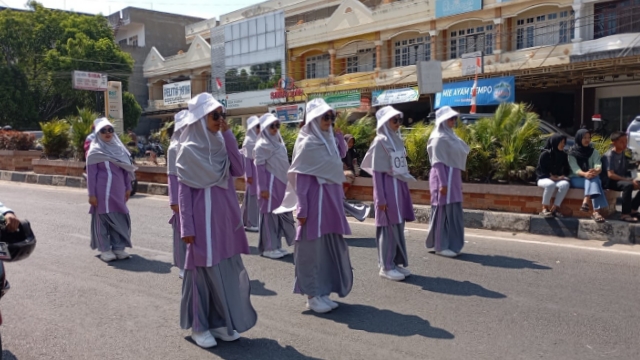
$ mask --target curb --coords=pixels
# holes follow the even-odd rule
[[[588,219],[564,218],[544,218],[533,215],[464,209],[464,228],[490,230],[569,238],[575,238],[585,240],[600,240],[608,243],[629,244],[640,244],[640,224],[631,224],[624,222],[612,220],[600,224]],[[41,175],[30,173],[0,170],[0,180],[54,186],[62,186],[76,188],[86,188],[86,180],[81,177],[50,175]],[[168,196],[168,186],[164,184],[139,182],[137,192],[143,194]],[[431,206],[414,205],[414,212],[417,223],[428,224],[431,217]],[[243,203],[244,193],[237,191],[238,202]],[[374,218],[375,211],[371,211],[369,218]],[[371,202],[366,205],[373,206]]]

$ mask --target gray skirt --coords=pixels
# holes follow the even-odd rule
[[[345,297],[350,293],[353,283],[353,273],[350,260],[348,246],[342,235],[336,234],[328,234],[313,240],[296,241],[294,257],[295,269],[295,276],[294,293],[307,295],[312,297],[329,295],[334,292],[341,297]]]
[[[98,250],[102,252],[113,250],[123,250],[127,247],[131,248],[131,220],[129,214],[119,213],[108,213],[104,214],[91,214],[91,240],[90,245],[93,250]]]
[[[426,247],[429,249],[435,248],[435,252],[439,252],[448,249],[456,253],[460,252],[464,245],[464,221],[463,223],[464,214],[461,202],[446,205],[432,206],[432,212],[428,235],[426,241]]]
[[[376,230],[376,239],[378,252],[379,266],[387,270],[393,270],[398,264],[404,267],[408,267],[408,259],[406,245],[406,240],[404,234],[405,223],[403,221],[402,223],[388,226],[378,226]]]
[[[181,232],[180,219],[179,214],[174,214],[170,222],[172,226],[173,232],[173,249],[174,265],[183,271],[185,265],[186,251],[186,244],[181,238]]]
[[[258,248],[261,253],[268,251],[277,250],[282,247],[282,238],[283,236],[289,246],[293,245],[296,235],[296,227],[292,212],[280,214],[266,213],[268,214],[261,214],[260,223],[259,244]]]
[[[241,333],[250,329],[257,323],[257,315],[250,301],[250,280],[241,258],[240,253],[230,258],[224,260],[212,267],[197,267],[192,270],[186,270],[184,275],[180,315],[180,321],[182,329],[191,329],[196,332],[200,332],[226,327],[228,334],[232,335],[234,330]]]
[[[247,190],[245,193],[243,203],[241,208],[243,216],[243,223],[245,227],[259,227],[259,217],[260,215],[257,195],[249,195]]]
[[[350,215],[356,219],[361,222],[365,221],[369,212],[369,206],[362,204],[356,204],[350,203],[344,199],[343,202],[343,207],[345,211],[346,215]]]

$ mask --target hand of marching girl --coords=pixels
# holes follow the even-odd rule
[[[297,218],[300,226],[301,226],[305,225],[306,221],[306,218]]]
[[[251,177],[247,177],[247,183],[250,185],[254,184],[253,183],[253,178]]]
[[[176,205],[170,205],[171,210],[175,213],[179,213],[179,205],[175,204]]]
[[[89,198],[89,202],[91,206],[97,207],[98,205],[98,201],[96,196],[90,196]]]
[[[448,191],[448,188],[446,186],[442,186],[441,188],[440,186],[440,191],[441,195],[446,196]]]
[[[270,195],[269,191],[261,191],[260,193],[260,197],[263,199],[268,200]]]
[[[387,209],[387,205],[378,205],[378,209],[381,211],[386,211]]]
[[[188,237],[183,237],[182,240],[187,244],[193,244],[195,240],[195,236],[186,236]]]
[[[229,129],[229,126],[226,120],[227,119],[222,118],[221,120],[220,118],[220,131],[225,132]]]

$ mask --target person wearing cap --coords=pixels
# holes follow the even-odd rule
[[[234,135],[225,121],[224,107],[208,93],[202,93],[192,98],[188,103],[189,114],[184,121],[176,164],[179,183],[178,189],[181,236],[187,246],[180,315],[181,328],[192,330],[192,338],[196,344],[204,348],[217,346],[216,338],[226,342],[239,339],[239,334],[248,330],[256,324],[257,315],[250,301],[250,280],[240,255],[250,253],[232,178],[242,176],[245,172],[243,158]]]
[[[341,297],[347,296],[351,290],[353,282],[353,276],[347,243],[343,236],[352,234],[344,213],[342,184],[345,180],[341,161],[332,128],[332,121],[336,112],[322,99],[314,99],[307,103],[306,114],[306,123],[299,132],[293,151],[292,162],[288,174],[288,180],[297,196],[297,215],[298,223],[294,253],[295,273],[294,293],[307,295],[307,308],[318,313],[327,313],[339,305],[330,299],[329,295],[335,292]]]
[[[377,121],[376,131],[377,135],[371,145],[362,162],[362,169],[371,174],[373,179],[376,229],[376,236],[378,252],[379,276],[394,281],[400,281],[411,275],[410,271],[406,269],[408,262],[406,243],[404,232],[405,222],[415,221],[412,202],[407,182],[416,180],[408,171],[405,146],[398,132],[402,121],[403,114],[389,105],[377,111],[376,115]]]
[[[184,273],[184,265],[186,253],[186,243],[182,241],[180,234],[180,223],[178,193],[178,183],[179,185],[176,162],[180,146],[179,138],[185,121],[183,121],[188,114],[188,110],[183,110],[175,115],[173,125],[168,128],[168,134],[170,138],[170,144],[167,151],[167,166],[169,199],[170,207],[173,212],[173,214],[169,221],[172,226],[173,232],[173,251],[174,265],[180,270],[179,277],[183,279]]]
[[[431,219],[426,244],[427,249],[435,249],[436,254],[448,257],[456,257],[461,251],[464,244],[464,230],[462,202],[463,198],[462,187],[462,173],[466,168],[467,156],[470,150],[469,146],[453,132],[459,114],[447,105],[437,110],[436,115],[435,127],[432,132],[428,141],[427,150],[431,167],[429,181],[432,209]]]
[[[106,262],[125,259],[131,256],[125,251],[125,247],[132,247],[131,238],[131,221],[128,208],[126,204],[129,199],[131,191],[131,180],[136,169],[131,162],[129,152],[114,131],[113,125],[105,118],[99,118],[94,121],[96,137],[91,143],[87,156],[87,187],[89,198],[92,225],[91,232],[91,248],[101,252],[100,259]]]
[[[274,213],[281,205],[284,198],[287,184],[287,173],[290,166],[286,147],[279,131],[281,122],[273,115],[268,113],[259,118],[261,131],[255,146],[255,162],[257,170],[257,183],[259,195],[260,217],[259,244],[258,249],[263,256],[273,259],[280,258],[289,254],[287,250],[282,248],[282,236],[290,247],[292,245],[296,235],[295,221],[292,212]]]
[[[260,119],[256,116],[252,116],[247,121],[247,131],[243,143],[241,152],[245,158],[245,192],[242,206],[243,222],[246,231],[257,232],[259,223],[259,215],[257,195],[256,167],[255,162],[254,148],[261,130],[260,125]]]

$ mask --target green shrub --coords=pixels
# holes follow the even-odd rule
[[[91,110],[86,108],[78,109],[78,115],[67,119],[70,125],[71,129],[70,141],[74,149],[76,158],[84,160],[85,153],[84,152],[84,143],[87,137],[91,132],[91,127],[95,119],[100,118],[99,114],[95,113]]]
[[[280,132],[288,152],[289,161],[291,161],[293,150],[298,134],[298,127],[294,126],[289,126],[285,125],[280,127]]]
[[[17,131],[0,131],[0,150],[30,150],[35,142],[35,138],[34,134]]]
[[[363,157],[376,135],[376,123],[375,118],[368,116],[363,117],[355,121],[347,121],[351,113],[347,111],[344,111],[339,113],[336,119],[335,127],[341,131],[344,135],[351,134],[355,139],[355,143],[354,148],[360,157]]]
[[[230,127],[237,141],[239,147],[241,147],[243,143],[246,133],[246,129],[240,124],[234,124]]]
[[[43,135],[41,142],[44,150],[44,154],[49,157],[60,157],[68,151],[70,144],[70,138],[69,134],[70,126],[67,121],[55,119],[48,122],[41,122],[40,125]]]
[[[133,141],[132,137],[127,133],[122,133],[118,135],[118,136],[120,140],[124,145],[127,149],[131,155],[135,156],[138,152],[139,149],[138,149],[137,145],[127,145]]]
[[[592,138],[592,143],[595,149],[599,152],[601,156],[610,149],[612,145],[611,141],[609,137],[603,137],[599,135],[593,135]]]
[[[407,132],[404,137],[405,146],[407,153],[407,160],[410,173],[418,179],[427,179],[429,174],[430,166],[427,150],[428,139],[434,127],[433,125],[427,125],[423,123],[418,123]]]

